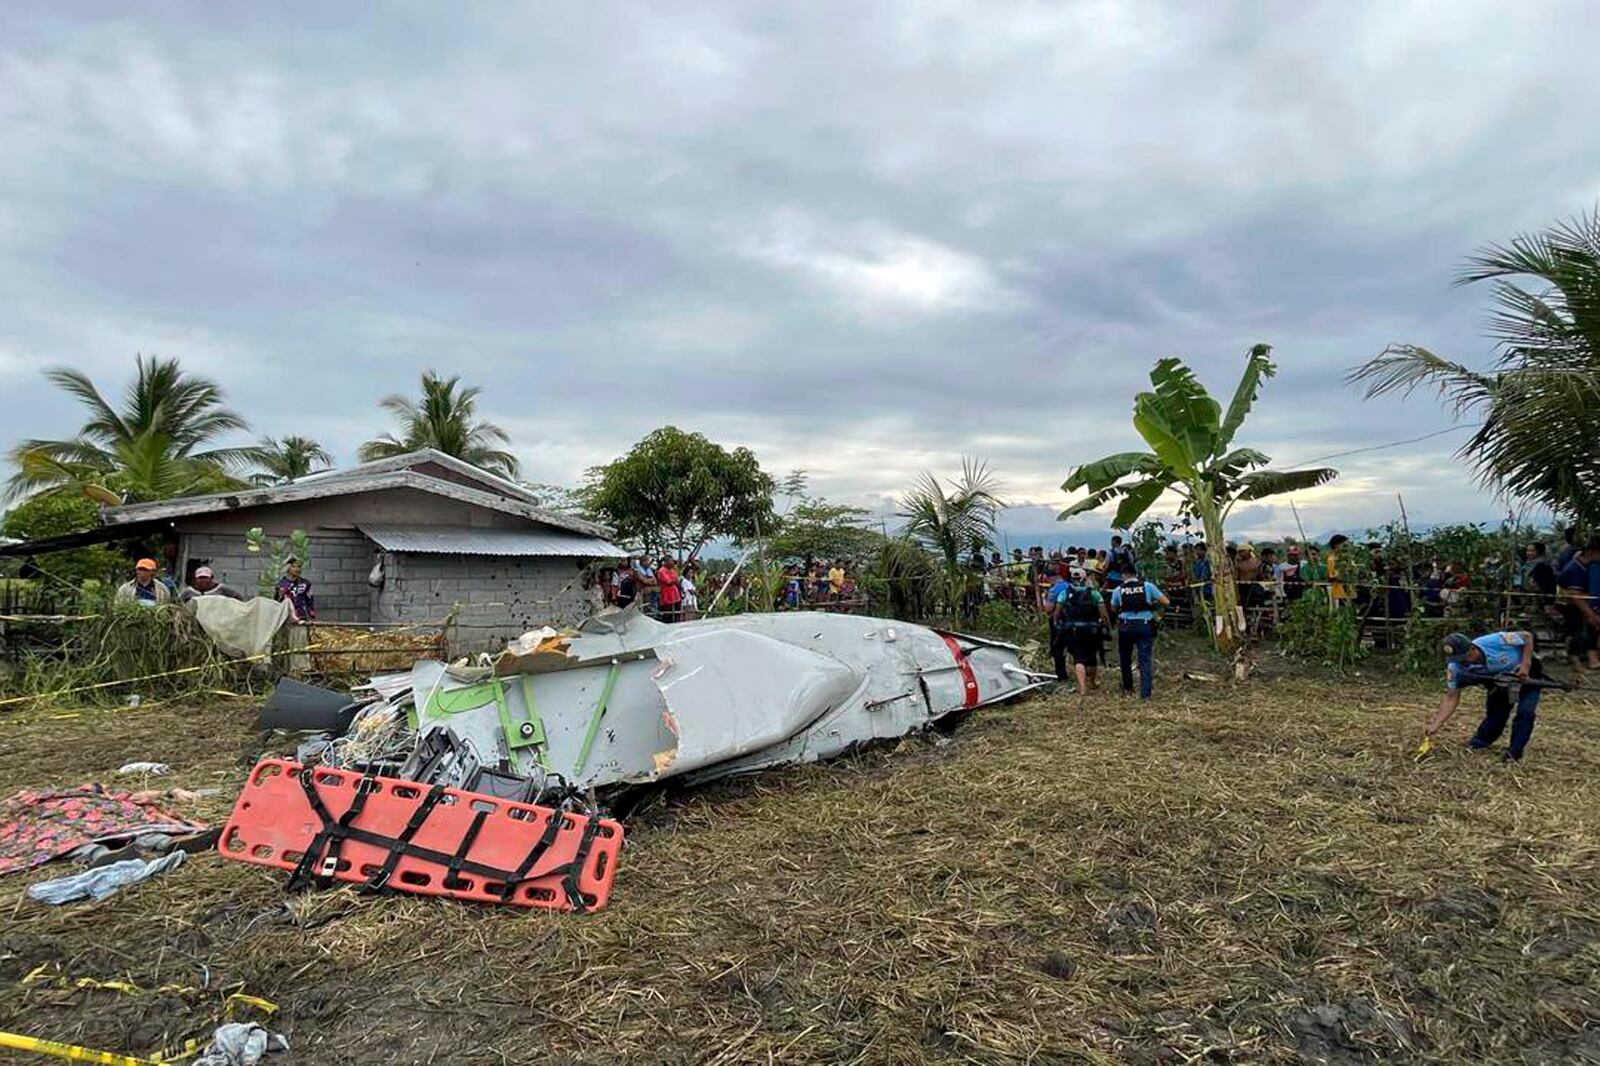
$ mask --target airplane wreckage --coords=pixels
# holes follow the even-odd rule
[[[881,618],[808,612],[752,614],[665,625],[634,608],[599,613],[568,634],[545,629],[521,636],[490,662],[417,662],[409,673],[377,676],[360,689],[362,704],[311,686],[282,682],[262,715],[266,727],[327,726],[327,734],[302,744],[295,760],[265,759],[252,772],[218,845],[225,857],[293,870],[290,883],[344,881],[434,895],[582,911],[605,904],[622,842],[622,826],[602,814],[596,796],[615,801],[633,789],[674,778],[693,784],[773,766],[832,757],[862,743],[912,734],[949,715],[1012,698],[1048,680],[1023,668],[1015,646]]]

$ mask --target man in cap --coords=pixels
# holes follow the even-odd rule
[[[155,606],[168,603],[172,596],[166,585],[156,579],[157,565],[152,558],[142,558],[137,561],[135,568],[135,577],[118,588],[116,595],[117,599],[136,603],[142,606]]]
[[[179,596],[180,600],[186,603],[203,596],[219,596],[242,601],[247,598],[236,590],[216,580],[214,572],[210,566],[200,566],[194,572],[188,585]]]
[[[1065,657],[1070,650],[1079,693],[1085,696],[1091,687],[1098,687],[1096,677],[1100,645],[1099,634],[1101,626],[1110,624],[1104,596],[1089,582],[1087,572],[1080,566],[1071,566],[1069,570],[1069,579],[1057,582],[1050,590],[1051,648],[1057,679],[1067,680]]]
[[[1419,756],[1431,749],[1433,738],[1455,712],[1460,702],[1460,689],[1469,671],[1507,680],[1506,684],[1492,683],[1487,686],[1484,718],[1467,746],[1475,750],[1485,749],[1495,742],[1504,730],[1511,712],[1511,687],[1516,681],[1543,677],[1542,665],[1535,656],[1533,635],[1526,631],[1507,631],[1487,634],[1472,640],[1459,632],[1446,636],[1443,647],[1447,657],[1446,691],[1435,715],[1427,725]],[[1512,723],[1510,744],[1503,761],[1520,760],[1531,737],[1541,690],[1535,686],[1518,686],[1515,718]]]

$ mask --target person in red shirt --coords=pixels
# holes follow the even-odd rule
[[[655,579],[659,593],[660,621],[671,623],[681,620],[682,614],[682,596],[681,577],[675,561],[664,556],[659,562],[656,572]]]

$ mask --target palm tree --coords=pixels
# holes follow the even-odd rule
[[[282,438],[265,437],[258,443],[262,453],[258,461],[261,471],[251,476],[251,482],[263,486],[281,484],[303,477],[332,465],[332,457],[318,442],[306,437],[290,435]]]
[[[1248,353],[1246,366],[1226,414],[1184,364],[1176,358],[1161,359],[1149,375],[1155,391],[1136,394],[1132,423],[1152,451],[1117,453],[1073,469],[1062,488],[1070,493],[1086,488],[1090,495],[1060,513],[1061,520],[1090,511],[1114,500],[1120,500],[1112,525],[1126,530],[1165,493],[1172,492],[1183,500],[1183,510],[1199,518],[1211,547],[1217,624],[1214,632],[1221,648],[1230,652],[1239,640],[1237,587],[1224,545],[1226,518],[1237,503],[1313,487],[1338,476],[1330,467],[1281,472],[1265,469],[1271,458],[1256,450],[1230,446],[1254,403],[1263,380],[1277,373],[1267,344],[1256,344]]]
[[[1513,496],[1534,500],[1589,524],[1600,523],[1600,453],[1594,446],[1600,435],[1600,215],[1599,211],[1553,225],[1541,233],[1519,235],[1506,245],[1489,245],[1467,260],[1456,284],[1492,281],[1494,310],[1488,331],[1498,350],[1494,368],[1481,373],[1415,345],[1394,345],[1350,373],[1350,382],[1366,384],[1366,398],[1397,392],[1405,396],[1419,388],[1432,386],[1457,418],[1473,414],[1483,420],[1457,454],[1472,464],[1481,479]],[[1532,278],[1535,284],[1524,288],[1511,278]]]
[[[423,373],[421,399],[415,402],[399,394],[385,397],[379,404],[398,420],[400,433],[383,436],[363,444],[359,450],[360,460],[367,461],[391,457],[424,448],[431,448],[507,478],[516,478],[520,465],[514,455],[493,445],[509,443],[509,435],[501,428],[487,421],[476,420],[476,400],[482,390],[476,387],[459,388],[459,375],[444,379],[432,370]]]
[[[946,605],[951,612],[959,608],[976,575],[962,563],[962,552],[983,551],[992,545],[999,511],[1003,508],[997,479],[983,462],[963,458],[962,476],[946,485],[930,472],[924,472],[912,490],[902,499],[900,515],[907,522],[902,532],[937,556],[943,565]]]
[[[258,459],[258,449],[251,447],[207,447],[227,432],[248,429],[242,416],[224,406],[221,388],[210,380],[184,373],[177,360],[138,356],[136,377],[126,390],[120,409],[108,402],[86,374],[62,367],[47,372],[47,378],[87,406],[90,417],[71,440],[26,440],[15,446],[8,455],[17,469],[7,484],[7,499],[40,492],[78,492],[130,502],[163,499],[239,486],[235,473]]]

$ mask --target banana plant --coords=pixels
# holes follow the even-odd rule
[[[1254,404],[1264,380],[1277,373],[1267,344],[1256,344],[1248,353],[1246,366],[1226,413],[1179,358],[1160,359],[1149,375],[1154,391],[1140,392],[1135,399],[1132,423],[1151,451],[1118,453],[1074,468],[1062,486],[1068,493],[1087,489],[1088,495],[1059,514],[1062,520],[1117,502],[1113,526],[1127,529],[1168,491],[1181,498],[1183,511],[1199,519],[1210,544],[1216,615],[1213,631],[1218,646],[1231,653],[1242,638],[1236,581],[1225,550],[1225,523],[1235,504],[1322,485],[1338,475],[1334,468],[1317,468],[1287,471],[1269,470],[1270,457],[1254,449],[1233,447],[1233,440]]]

